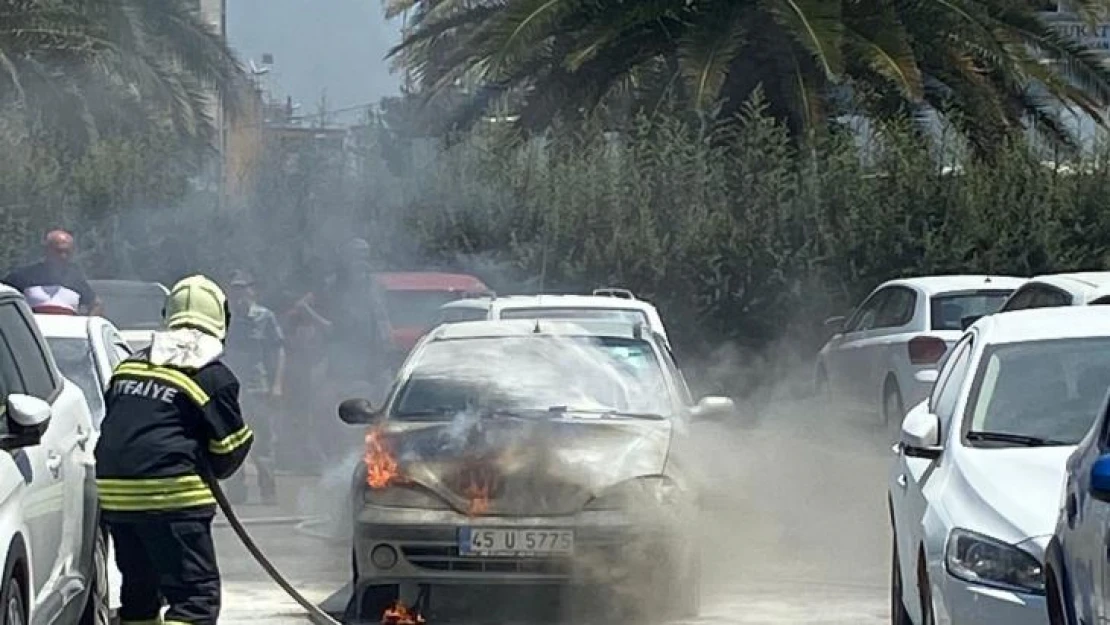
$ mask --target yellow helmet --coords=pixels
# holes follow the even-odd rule
[[[222,340],[226,338],[230,314],[226,295],[216,283],[202,275],[194,275],[181,280],[174,285],[167,297],[163,312],[163,317],[168,328],[192,327]]]

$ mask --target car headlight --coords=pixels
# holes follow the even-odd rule
[[[679,504],[682,499],[682,492],[671,479],[661,476],[634,478],[621,483],[596,496],[585,506],[584,510],[626,510],[630,509],[667,507]]]
[[[1045,594],[1045,584],[1042,564],[1031,554],[1012,545],[981,534],[961,529],[955,529],[950,533],[946,548],[946,567],[949,574],[964,581],[1002,589],[1037,594]]]
[[[386,488],[376,489],[367,487],[363,487],[363,503],[382,507],[423,509],[434,510],[449,509],[449,505],[444,500],[425,488],[416,486],[394,485]]]

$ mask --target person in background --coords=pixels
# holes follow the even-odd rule
[[[289,468],[314,471],[320,469],[327,460],[327,453],[321,444],[320,425],[315,417],[329,411],[321,406],[318,380],[322,377],[325,351],[332,324],[317,308],[318,302],[316,290],[324,286],[325,277],[318,267],[312,270],[309,283],[316,286],[301,297],[283,316],[282,325],[285,330],[288,356],[287,393],[289,397],[286,406],[289,412],[287,418],[288,444],[281,448],[282,460],[288,459]]]
[[[248,272],[240,270],[234,273],[229,283],[228,296],[232,313],[227,341],[226,362],[240,379],[244,415],[256,435],[250,460],[256,469],[261,500],[264,505],[276,504],[276,481],[274,471],[275,422],[278,418],[278,402],[282,396],[286,361],[283,333],[273,312],[257,303],[253,280]],[[234,503],[244,503],[247,498],[246,475],[239,471],[227,483],[228,499]]]
[[[101,303],[82,272],[73,262],[75,243],[73,235],[63,230],[52,230],[46,234],[44,241],[44,260],[15,269],[4,278],[3,282],[20,291],[33,311],[40,314],[99,315],[103,313]]]
[[[379,387],[386,374],[389,347],[387,321],[381,296],[374,283],[370,245],[364,239],[354,238],[343,247],[337,273],[324,295],[326,315],[332,325],[327,353],[328,359],[327,369],[329,381],[342,385],[370,382]]]

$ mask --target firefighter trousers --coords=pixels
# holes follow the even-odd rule
[[[120,618],[121,625],[216,625],[220,610],[221,583],[211,531],[211,518],[164,519],[119,522],[107,521],[115,551],[116,562],[122,576]],[[160,621],[163,604],[168,604],[168,609]]]

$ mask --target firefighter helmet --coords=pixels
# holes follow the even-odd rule
[[[163,312],[163,317],[168,328],[191,327],[200,330],[221,340],[225,340],[230,319],[230,311],[225,292],[213,281],[200,274],[182,279],[174,285],[167,297]]]

